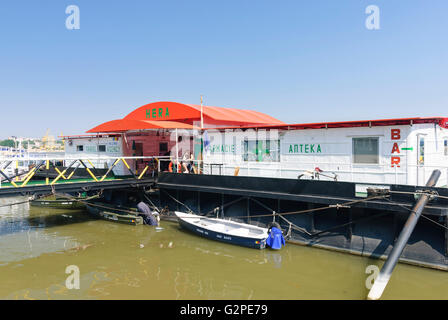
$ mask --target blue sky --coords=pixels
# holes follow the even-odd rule
[[[0,136],[42,136],[49,127],[52,134],[81,134],[102,122],[123,117],[137,107],[154,101],[173,101],[199,104],[202,94],[206,105],[252,109],[264,112],[288,123],[371,119],[416,116],[448,116],[448,0],[419,1],[415,0],[349,0],[265,1],[261,0],[217,1],[151,1],[55,0],[27,1],[1,1],[0,8],[0,97],[1,117]],[[380,30],[367,30],[365,8],[372,3],[380,8]],[[80,30],[67,30],[65,8],[76,4],[80,10]]]

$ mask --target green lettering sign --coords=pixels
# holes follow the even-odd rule
[[[168,107],[166,108],[165,109],[165,114],[163,108],[160,108],[146,109],[146,119],[160,119],[169,117],[169,111]]]
[[[322,149],[320,144],[290,144],[288,149],[288,153],[293,154],[305,154],[318,153],[322,153]]]
[[[225,145],[211,145],[210,148],[211,153],[235,153],[235,145],[227,145],[223,144]]]

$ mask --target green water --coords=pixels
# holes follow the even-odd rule
[[[365,273],[366,267],[373,264],[381,267],[383,262],[325,250],[294,245],[288,245],[280,251],[248,249],[203,239],[179,229],[176,223],[162,221],[163,230],[159,231],[147,226],[129,226],[101,220],[93,220],[85,212],[35,208],[24,204],[16,206],[0,208],[0,299],[365,299],[368,292],[365,283],[369,274]],[[448,299],[448,273],[399,263],[382,299]],[[69,274],[64,273],[68,265],[76,265],[80,271],[80,289],[67,289],[66,280]],[[0,199],[0,205],[22,200],[23,198]]]

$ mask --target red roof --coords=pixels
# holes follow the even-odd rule
[[[170,121],[161,121],[139,120],[134,120],[124,118],[126,119],[115,120],[109,121],[102,124],[88,131],[89,132],[123,132],[133,130],[158,129],[192,129],[197,128],[192,125],[180,122]]]
[[[109,132],[119,132],[131,130],[152,129],[164,128],[173,129],[177,128],[182,129],[192,129],[194,125],[200,127],[201,115],[201,106],[198,105],[184,104],[173,102],[155,102],[138,108],[122,119],[109,121],[87,131],[88,133]],[[256,111],[208,106],[203,106],[203,117],[205,125],[234,127],[251,126],[285,125],[285,123],[265,114]]]

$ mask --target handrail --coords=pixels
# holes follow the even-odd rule
[[[257,176],[289,178],[307,175],[303,178],[315,178],[327,180],[324,175],[309,175],[318,167],[325,173],[333,173],[339,181],[359,182],[361,176],[372,175],[387,176],[387,183],[408,184],[408,175],[415,169],[421,170],[419,180],[424,181],[430,170],[438,169],[444,172],[443,176],[440,180],[440,184],[448,184],[448,166],[409,164],[405,165],[400,168],[391,168],[389,164],[375,164],[355,165],[350,163],[310,162],[299,162],[295,163],[275,162],[231,161],[214,162],[210,160],[192,159],[187,161],[193,163],[195,174],[205,174],[234,175],[238,168],[238,175],[247,176],[254,175],[254,169]],[[154,175],[161,171],[161,164],[168,162],[179,163],[184,162],[183,158],[170,156],[125,156],[121,157],[88,155],[80,155],[80,157],[69,156],[65,157],[58,156],[54,157],[30,158],[20,158],[0,157],[0,170],[5,170],[1,163],[13,161],[33,163],[37,165],[43,161],[47,164],[43,170],[49,172],[49,167],[48,163],[53,162],[53,166],[58,175],[56,179],[50,182],[47,178],[46,184],[55,184],[59,179],[70,180],[73,176],[75,170],[68,172],[70,166],[63,171],[56,167],[54,162],[63,162],[66,167],[69,162],[77,162],[84,167],[93,181],[104,181],[120,161],[134,178],[140,180],[149,172]],[[28,183],[36,172],[32,172],[32,168],[11,177],[11,167],[9,167],[9,178],[15,178],[12,185],[24,180],[24,186]],[[99,174],[94,167],[107,161],[107,174]],[[220,166],[219,173],[211,171],[216,165]],[[134,162],[138,160],[144,160],[137,168]],[[0,179],[4,180],[5,175],[0,172]],[[372,180],[362,182],[373,183],[377,180]],[[145,163],[152,160],[154,163]]]

